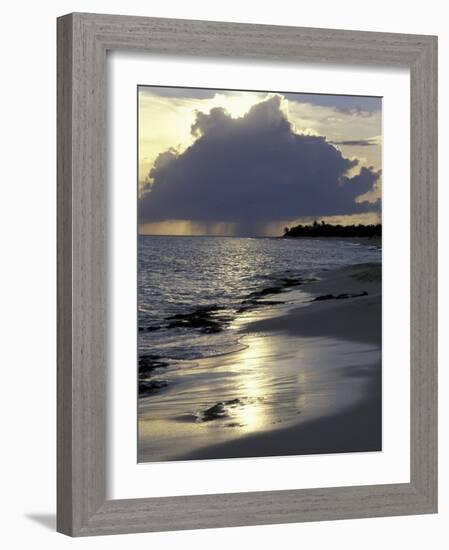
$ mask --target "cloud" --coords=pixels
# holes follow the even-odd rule
[[[288,92],[281,94],[287,99],[291,101],[317,106],[333,108],[338,112],[350,115],[368,117],[381,110],[381,97],[367,96],[353,96],[325,94],[293,93]],[[213,99],[217,94],[224,95],[232,95],[238,93],[256,93],[254,92],[245,92],[245,90],[233,90],[167,86],[157,86],[141,85],[139,88],[140,93],[146,94],[163,98],[184,99]],[[262,94],[269,92],[259,92]]]
[[[233,118],[222,108],[213,108],[208,115],[198,111],[190,132],[197,138],[182,154],[172,148],[159,155],[149,175],[153,183],[139,201],[139,223],[149,223],[170,220],[188,220],[201,223],[234,223],[239,234],[256,233],[265,224],[283,220],[291,220],[306,216],[348,215],[376,210],[377,204],[365,201],[357,202],[358,197],[372,190],[381,173],[363,166],[357,175],[350,177],[358,163],[357,159],[348,159],[322,136],[312,136],[295,133],[283,109],[282,97],[275,95],[253,106],[243,117]]]
[[[291,93],[285,93],[284,96],[291,101],[302,103],[306,103],[311,105],[332,108],[341,113],[358,116],[368,117],[381,110],[381,98],[372,96],[355,96],[343,95],[321,94]]]
[[[192,99],[211,99],[217,94],[216,90],[203,88],[173,87],[166,87],[142,85],[143,86],[139,86],[139,93],[154,96],[168,98],[175,98],[179,99],[183,98]]]
[[[335,145],[356,146],[374,146],[378,145],[378,142],[376,138],[369,138],[367,139],[353,140],[331,141],[330,143],[334,144]]]

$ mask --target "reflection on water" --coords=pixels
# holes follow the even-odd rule
[[[169,383],[167,391],[139,400],[139,462],[176,459],[195,449],[234,439],[252,433],[275,429],[333,413],[353,405],[363,397],[367,377],[374,368],[378,368],[380,353],[377,347],[333,339],[298,338],[279,334],[256,334],[243,337],[244,349],[231,354],[191,361],[178,362],[169,368],[166,375]],[[276,454],[276,449],[267,449],[267,454]]]
[[[367,246],[359,246],[344,240],[332,239],[291,239],[208,237],[140,236],[138,240],[138,322],[139,326],[138,345],[139,354],[150,354],[172,359],[185,360],[215,355],[237,349],[235,332],[226,330],[205,333],[199,326],[187,328],[181,323],[173,323],[173,316],[188,314],[198,308],[216,307],[213,319],[221,324],[222,328],[227,327],[228,320],[240,317],[243,305],[250,297],[264,289],[282,286],[285,280],[312,276],[318,271],[367,262],[381,262],[381,251]],[[293,287],[289,287],[289,293],[267,295],[260,300],[292,300],[294,295]]]
[[[247,342],[247,347],[239,353],[241,363],[234,362],[232,368],[232,372],[235,373],[238,383],[237,390],[237,394],[241,396],[242,404],[236,407],[233,412],[236,419],[236,427],[241,432],[251,432],[261,430],[269,423],[270,418],[267,414],[266,407],[264,403],[266,396],[266,383],[261,375],[260,363],[264,361],[268,354],[267,341],[261,338],[255,338],[251,343]]]

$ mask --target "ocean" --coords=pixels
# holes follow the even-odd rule
[[[239,348],[235,321],[244,313],[257,310],[261,314],[268,314],[270,308],[277,308],[292,301],[294,290],[300,288],[301,280],[314,277],[320,272],[347,265],[381,261],[381,251],[377,246],[336,239],[305,239],[152,236],[138,236],[138,355],[149,355],[169,360],[195,359],[226,353]]]

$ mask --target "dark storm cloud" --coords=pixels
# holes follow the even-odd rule
[[[208,115],[198,112],[191,133],[198,138],[185,152],[178,154],[173,148],[160,155],[150,173],[154,183],[149,191],[141,198],[139,206],[139,223],[178,219],[205,223],[231,222],[242,228],[254,227],[271,222],[296,219],[307,216],[341,215],[374,211],[377,205],[366,202],[355,202],[356,198],[372,189],[381,173],[363,167],[355,177],[348,177],[347,172],[359,162],[346,158],[323,137],[296,134],[281,109],[279,95],[269,99],[253,106],[245,116],[233,120],[222,108],[213,108]]]
[[[377,143],[376,139],[362,139],[358,140],[353,140],[333,141],[329,142],[333,144],[336,145],[357,146],[373,146],[377,145]]]
[[[317,106],[328,107],[333,108],[339,112],[357,116],[369,116],[381,110],[381,98],[368,96],[351,96],[323,94],[284,93],[284,96],[290,101],[294,101],[300,103],[305,103]]]

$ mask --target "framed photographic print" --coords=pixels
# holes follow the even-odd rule
[[[72,13],[58,20],[58,531],[74,536],[429,513],[437,510],[436,246],[437,76],[436,37]]]

